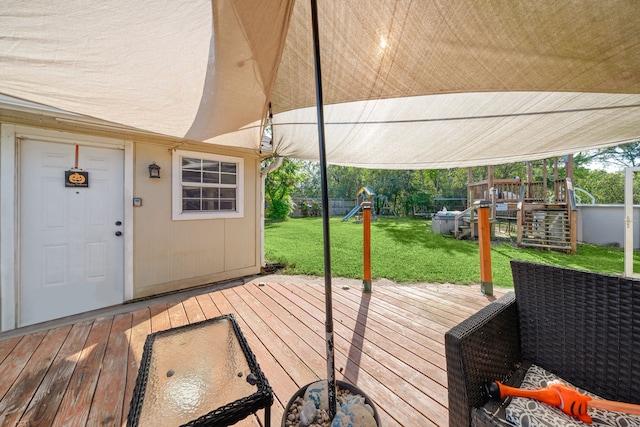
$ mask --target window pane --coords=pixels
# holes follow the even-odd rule
[[[237,169],[237,163],[221,162],[221,171],[227,173],[231,173],[235,174]]]
[[[206,211],[218,211],[219,209],[219,202],[216,200],[203,200],[203,210]]]
[[[221,174],[221,183],[224,184],[236,184],[236,175],[225,174]]]
[[[242,209],[242,202],[239,197],[243,190],[239,185],[242,180],[240,174],[243,169],[243,160],[239,158],[222,156],[209,153],[197,153],[178,150],[175,154],[179,156],[179,169],[175,172],[174,179],[178,179],[176,196],[182,208],[183,218],[173,217],[179,219],[192,219],[225,217],[232,217]]]
[[[201,196],[201,191],[200,187],[183,187],[183,189],[182,194],[183,198],[200,198]]]
[[[193,169],[200,170],[201,168],[201,159],[189,158],[182,157],[182,168],[185,169]]]
[[[203,183],[211,183],[215,184],[219,183],[219,173],[217,172],[209,173],[211,172],[203,172]]]
[[[228,210],[235,211],[235,201],[227,200],[221,200],[220,203],[220,210]]]
[[[203,181],[201,181],[201,177],[202,173],[193,171],[183,170],[182,173],[182,181],[185,182],[195,182],[199,183]]]
[[[201,209],[201,204],[200,200],[188,199],[183,199],[183,211],[200,211]]]
[[[203,160],[202,170],[207,171],[214,171],[216,172],[220,170],[220,162],[216,161],[208,160]]]
[[[222,198],[231,199],[235,199],[236,197],[236,189],[234,188],[221,188],[220,191],[220,197]]]
[[[202,196],[203,198],[216,199],[220,197],[219,194],[220,193],[218,188],[204,187],[202,189]]]

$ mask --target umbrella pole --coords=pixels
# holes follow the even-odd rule
[[[318,29],[317,0],[311,0],[311,6],[315,69],[315,75],[319,146],[319,154],[321,177],[321,192],[323,227],[324,253],[325,291],[325,305],[326,319],[325,323],[327,360],[327,373],[329,412],[330,420],[335,416],[337,407],[333,331],[332,298],[329,220],[329,208],[326,153],[325,146],[324,123],[320,53]]]

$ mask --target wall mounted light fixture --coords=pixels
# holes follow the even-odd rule
[[[152,178],[160,178],[160,171],[161,167],[159,166],[154,162],[148,166],[149,172],[149,177]]]

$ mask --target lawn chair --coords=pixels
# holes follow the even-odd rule
[[[449,425],[453,427],[482,426],[511,426],[506,417],[511,398],[504,401],[491,401],[485,390],[485,384],[496,380],[516,387],[520,385],[529,366],[534,364],[579,388],[592,392],[604,399],[640,404],[640,281],[615,275],[604,274],[515,260],[511,260],[515,294],[511,291],[450,330],[445,337],[448,378],[449,408]],[[557,425],[565,425],[560,420]]]

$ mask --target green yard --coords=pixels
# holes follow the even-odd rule
[[[459,283],[464,284],[480,282],[478,241],[460,241],[431,232],[431,221],[400,218],[380,218],[371,225],[371,262],[373,279],[384,278],[398,282]],[[268,262],[279,262],[286,266],[284,273],[324,276],[323,263],[322,218],[298,218],[280,222],[270,222],[265,225],[265,257]],[[591,245],[579,245],[577,254],[571,255],[564,253],[515,248],[507,238],[492,242],[491,258],[494,286],[511,287],[512,283],[509,261],[513,258],[608,273],[623,273],[623,249]],[[330,220],[331,241],[332,277],[362,278],[362,258],[363,226],[352,221],[342,222],[341,218],[337,217]],[[640,270],[640,256],[634,255],[635,272]]]

